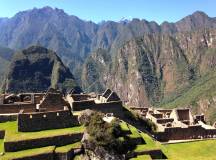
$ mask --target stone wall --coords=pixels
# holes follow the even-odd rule
[[[91,109],[96,105],[94,101],[95,100],[86,100],[84,101],[76,101],[72,102],[72,110],[75,111],[79,111],[87,109]]]
[[[6,141],[4,143],[4,147],[6,152],[12,152],[29,149],[44,147],[49,146],[62,146],[74,143],[81,140],[83,134],[81,133],[70,133],[72,134],[59,135],[50,137],[46,137],[34,139],[23,140],[19,141],[10,141],[12,142]]]
[[[78,125],[78,120],[77,116],[72,116],[71,112],[68,110],[61,110],[59,111],[42,112],[28,113],[22,113],[18,114],[18,131],[23,132],[28,132],[44,130],[53,129],[66,128]]]
[[[171,123],[175,120],[172,118],[167,118],[163,119],[157,119],[156,122],[160,124],[163,124],[171,122],[169,123]]]
[[[0,114],[0,123],[6,122],[9,121],[16,121],[17,119],[17,114]]]
[[[54,160],[54,153],[44,153],[42,154],[35,155],[31,156],[28,156],[20,158],[14,158],[11,160]]]
[[[41,100],[42,100],[44,95],[46,94],[43,93],[38,93],[34,94],[34,102],[35,104],[39,104]]]
[[[48,111],[61,110],[65,108],[63,107],[68,107],[66,108],[70,109],[70,105],[65,99],[63,95],[60,91],[56,90],[57,89],[50,88],[44,96],[40,103],[37,107],[37,109],[44,111],[44,110]]]
[[[122,101],[112,101],[114,102],[100,103],[99,103],[92,107],[92,110],[101,111],[99,112],[108,113],[113,113],[115,117],[116,116],[118,117],[123,116],[123,112]]]
[[[88,94],[72,94],[71,97],[72,97],[74,101],[82,101],[87,100],[92,97]]]
[[[122,115],[123,113],[122,101],[117,101],[102,103],[95,103],[94,100],[88,100],[86,101],[76,101],[72,102],[72,105],[73,111],[79,111],[83,110],[88,109],[99,111],[105,113],[114,113],[114,115]]]
[[[81,154],[83,151],[83,149],[81,148],[74,148],[66,152],[60,153],[56,153],[55,151],[55,160],[72,160],[74,156],[75,157],[77,154]]]
[[[5,134],[5,130],[0,130],[0,139],[4,139]]]
[[[155,138],[160,141],[177,140],[195,139],[210,138],[216,138],[216,129],[206,129],[199,125],[195,125],[197,126],[188,126],[188,128],[174,127],[169,128],[165,128],[164,132],[159,132],[155,133]]]
[[[34,112],[36,107],[36,106],[37,105],[28,103],[24,103],[22,104],[4,104],[0,105],[0,113],[4,114],[7,113],[19,113],[20,110],[25,110],[25,112]]]

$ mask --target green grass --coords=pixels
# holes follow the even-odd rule
[[[216,140],[209,140],[192,142],[173,144],[163,145],[158,142],[153,140],[150,136],[145,133],[139,133],[137,129],[133,126],[129,125],[129,128],[131,132],[130,136],[134,137],[138,136],[143,138],[146,144],[142,144],[136,145],[136,148],[132,151],[136,152],[140,152],[144,151],[157,149],[161,149],[164,154],[171,160],[201,160],[206,159],[211,160],[215,160]],[[16,124],[18,122],[7,122],[5,123],[0,123],[0,128],[6,130],[6,134],[9,134],[10,138],[17,140],[20,135],[22,138],[31,138],[48,136],[60,134],[64,134],[68,132],[80,132],[84,130],[84,127],[77,127],[62,129],[42,131],[41,132],[21,133],[17,133],[17,129]],[[6,154],[0,158],[2,160],[10,159],[12,157],[23,157],[31,155],[35,155],[54,151],[53,150],[53,147],[46,147],[40,148],[27,150],[16,152],[11,152]],[[79,148],[81,145],[80,141],[72,144],[56,148],[56,152],[66,152],[74,148]],[[134,160],[140,160],[150,158],[146,156],[139,156],[132,159]],[[0,139],[0,152],[4,151],[3,146],[3,141],[4,140]],[[121,127],[126,129],[126,123],[123,123]],[[125,141],[124,137],[119,137],[120,140]],[[78,155],[77,159],[81,158]]]
[[[141,144],[137,145],[135,149],[133,150],[136,152],[140,152],[150,150],[160,149],[161,148],[161,144],[157,141],[155,141],[149,136],[145,133],[142,133],[140,134],[142,138],[143,138],[146,143],[147,144]]]
[[[129,128],[131,132],[131,134],[127,135],[129,137],[133,139],[134,138],[142,138],[140,134],[137,129],[133,126],[129,125]]]
[[[0,139],[0,153],[3,153],[4,151],[4,146],[3,143],[4,145],[4,140],[2,139]]]
[[[55,147],[56,146],[50,146],[46,147],[34,149],[25,150],[16,152],[10,152],[4,153],[6,154],[1,157],[0,158],[2,160],[9,160],[16,157],[17,158],[23,158],[25,157],[37,155],[47,153],[52,153],[54,151]]]
[[[120,125],[121,129],[124,133],[125,130],[126,132],[129,131],[130,131],[130,130],[125,122],[121,122]]]
[[[205,140],[207,141],[202,141],[183,143],[174,144],[164,145],[163,144],[162,149],[166,156],[171,160],[210,160],[215,160],[216,158],[215,152],[216,150],[216,140]]]
[[[50,137],[59,135],[63,135],[73,133],[82,133],[84,130],[83,126],[77,126],[79,127],[66,128],[62,129],[58,129],[48,130],[36,132],[27,132],[29,133],[21,132],[17,132],[14,134],[10,134],[8,135],[7,133],[9,132],[6,132],[6,137],[5,140],[8,141],[15,141],[31,139],[35,139],[45,137]]]
[[[129,159],[131,160],[152,160],[151,156],[149,155],[141,155],[134,158]]]
[[[75,160],[82,160],[82,159],[81,155],[77,155],[72,159]]]
[[[63,135],[73,133],[82,133],[84,131],[84,127],[82,126],[70,127],[72,128],[57,129],[47,130],[35,132],[18,132],[17,127],[17,122],[7,122],[5,123],[0,123],[0,128],[6,130],[5,141],[9,142],[11,141],[15,141],[31,139],[35,139],[45,137],[50,137],[59,135]]]
[[[79,116],[82,112],[83,111],[75,111],[74,110],[73,115]]]
[[[58,147],[56,148],[55,152],[60,153],[64,153],[69,151],[73,149],[76,149],[81,148],[81,142],[78,142],[64,146]]]

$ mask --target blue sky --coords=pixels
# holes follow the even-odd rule
[[[0,17],[11,17],[20,11],[31,9],[35,7],[40,8],[46,6],[50,6],[54,8],[59,8],[65,10],[65,12],[71,15],[75,15],[82,19],[86,20],[90,20],[95,22],[99,22],[103,20],[111,20],[118,21],[125,17],[126,19],[136,18],[145,19],[149,21],[153,20],[159,23],[164,21],[175,22],[179,20],[185,16],[194,12],[198,10],[203,11],[211,17],[216,17],[216,0],[0,0]]]

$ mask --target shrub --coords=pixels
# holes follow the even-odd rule
[[[103,120],[104,114],[103,114],[99,112],[93,112],[90,117],[90,121],[87,123],[86,124],[85,122],[87,131],[90,136],[89,138],[89,142],[95,146],[101,146],[107,149],[107,150],[111,150],[118,153],[125,149],[124,148],[123,142],[121,142],[118,138],[121,134],[121,128],[119,123],[121,123],[116,119],[112,120],[111,124]]]

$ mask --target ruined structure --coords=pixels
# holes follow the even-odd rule
[[[157,140],[162,141],[178,140],[199,139],[212,138],[216,138],[216,128],[212,126],[205,123],[205,118],[203,114],[201,115],[197,115],[193,116],[189,108],[173,109],[164,109],[142,108],[135,108],[135,107],[131,109],[138,111],[145,118],[149,119],[156,124],[157,128],[157,132],[154,132],[153,135]]]
[[[83,110],[88,109],[99,111],[106,113],[113,113],[116,117],[116,115],[119,116],[121,115],[123,110],[122,106],[122,102],[121,100],[115,92],[110,90],[111,89],[107,89],[102,95],[88,94],[68,94],[67,96],[67,100],[70,104],[72,110],[75,111],[79,111]]]
[[[17,126],[17,132],[26,132],[24,133],[39,131],[54,129],[59,129],[70,128],[75,126],[79,126],[78,117],[72,114],[70,105],[65,99],[61,92],[55,89],[50,88],[46,93],[23,93],[15,95],[16,94],[5,95],[7,94],[1,96],[0,113],[0,122],[12,120],[18,120]],[[5,152],[14,152],[29,149],[39,148],[48,146],[52,146],[57,147],[75,143],[81,141],[82,136],[83,132],[67,132],[56,135],[45,135],[45,137],[40,137],[23,139],[15,140],[4,141],[4,148]],[[55,156],[58,160],[69,159],[75,155],[74,150],[70,150],[65,153],[59,153],[56,151],[54,152],[55,148],[53,148],[53,152],[48,154],[36,155],[28,158],[35,159],[39,159],[44,156],[42,159],[47,159],[47,157],[51,157],[52,160]],[[0,139],[4,139],[5,135],[5,131],[0,129]],[[80,152],[81,150],[81,145],[77,150]]]
[[[21,132],[29,132],[45,130],[52,129],[68,128],[73,126],[77,126],[79,124],[77,116],[73,116],[71,112],[68,109],[66,110],[53,111],[43,112],[23,113],[23,109],[18,115],[18,131]]]

